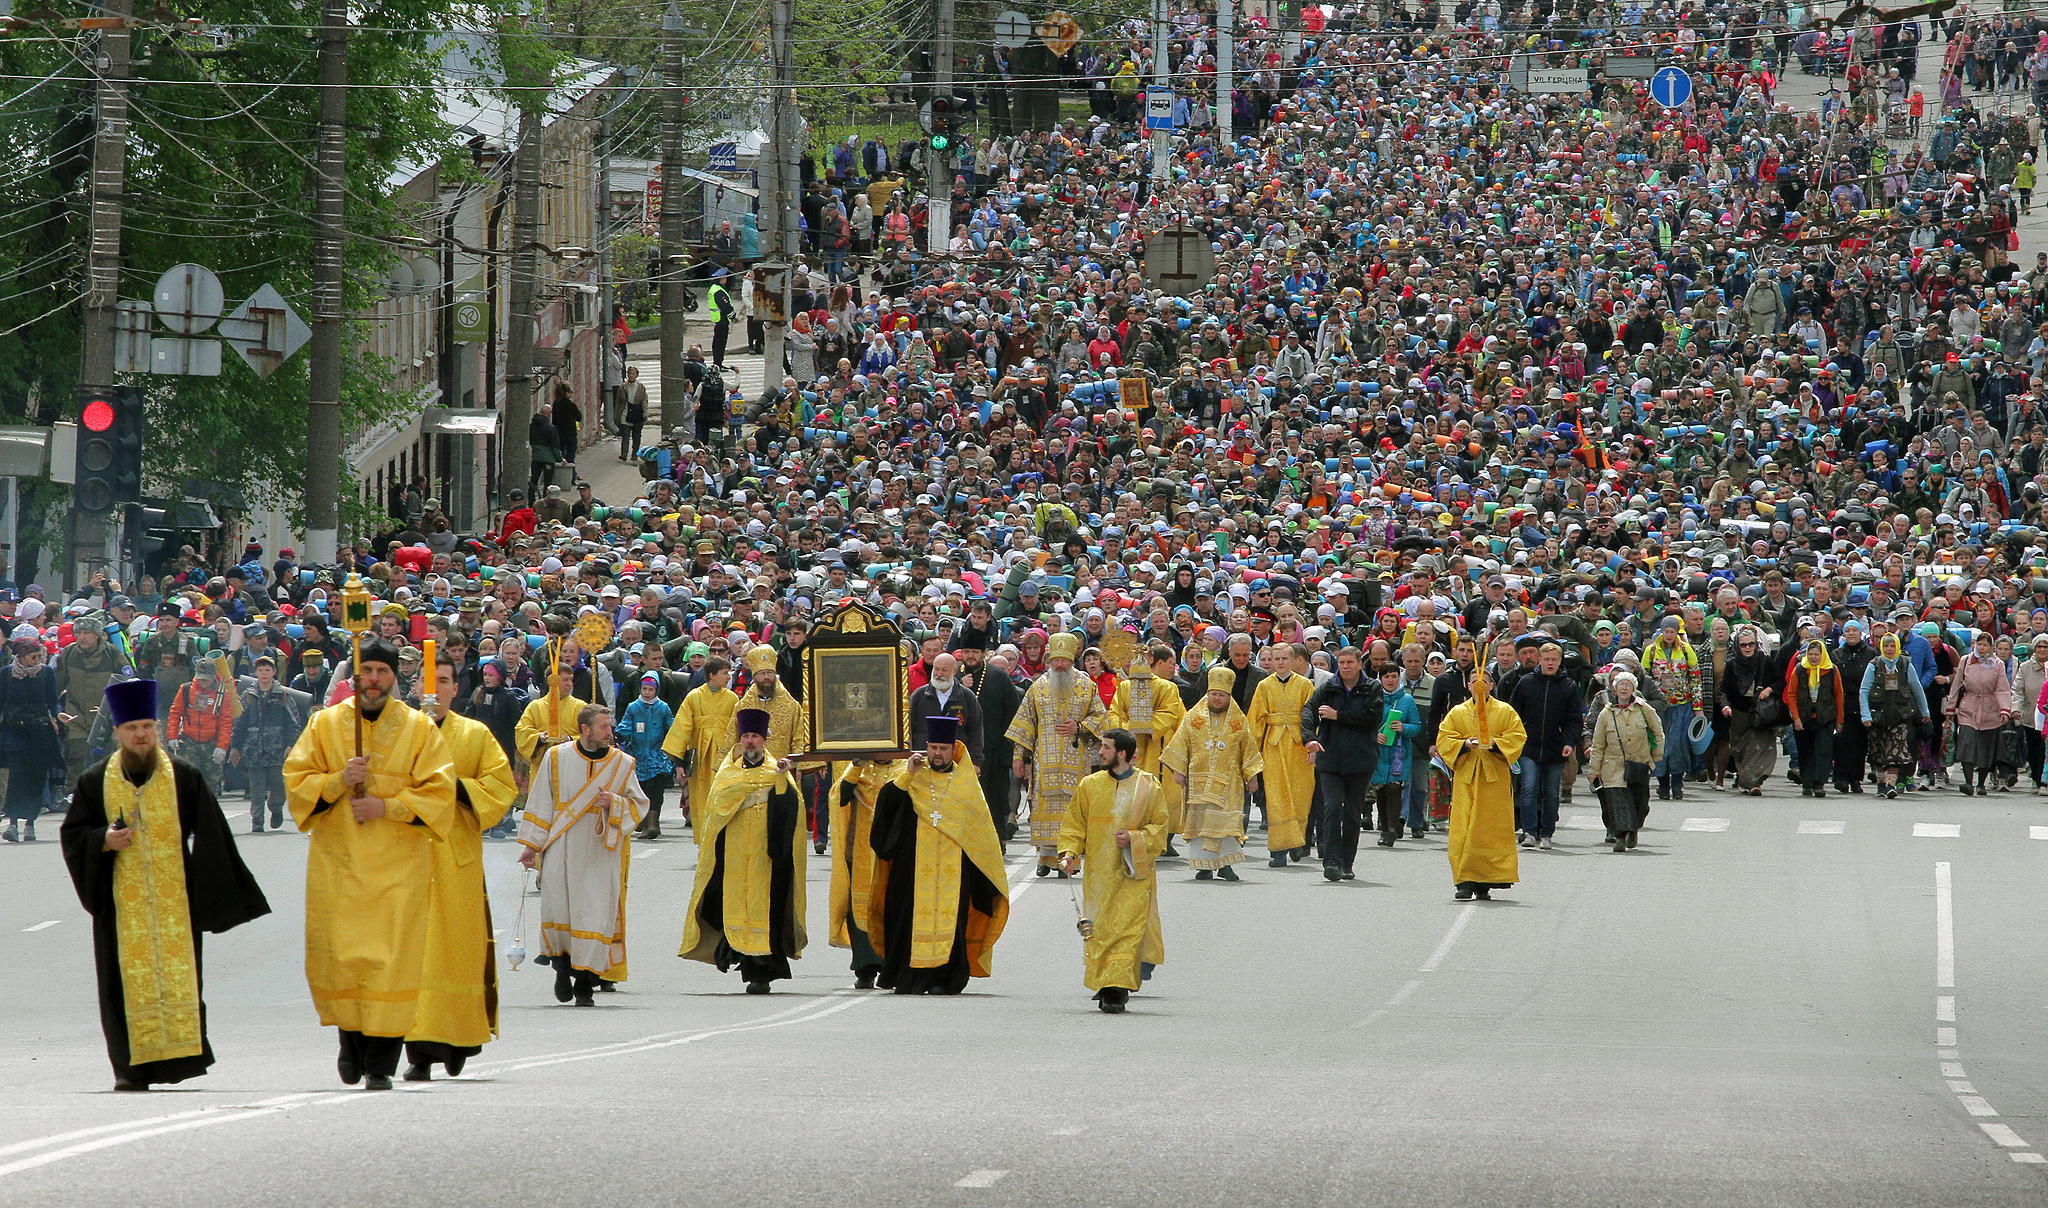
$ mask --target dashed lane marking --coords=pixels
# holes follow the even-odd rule
[[[988,1188],[993,1186],[1009,1172],[1005,1170],[975,1170],[953,1184],[959,1188]]]

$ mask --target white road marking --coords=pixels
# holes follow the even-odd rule
[[[975,1170],[954,1184],[957,1188],[990,1188],[1009,1172],[1005,1170]]]
[[[2011,1127],[2002,1123],[1981,1123],[1980,1127],[1993,1142],[2008,1148],[2025,1149],[2029,1146]]]
[[[1950,1079],[1947,1084],[1952,1093],[1961,1094],[1975,1094],[1975,1089],[1973,1083],[1967,1080]]]
[[[650,849],[633,854],[633,859],[637,860],[644,859],[659,854],[659,849]]]
[[[1704,832],[1723,832],[1729,830],[1730,820],[1726,818],[1687,818],[1682,823],[1679,829],[1683,831]]]
[[[367,1092],[355,1091],[321,1098],[289,1096],[256,1104],[214,1109],[174,1123],[112,1135],[23,1159],[0,1166],[0,1177],[43,1166],[68,1158],[155,1136],[224,1124],[289,1110],[310,1104],[379,1098]]]
[[[1605,825],[1598,815],[1574,814],[1560,819],[1559,826],[1564,829],[1591,830],[1605,831]]]
[[[48,920],[43,922],[23,928],[21,932],[26,933],[38,932],[57,925],[63,920]]]
[[[1845,821],[1832,821],[1810,820],[1798,822],[1796,834],[1807,835],[1839,835],[1845,833]]]
[[[277,1097],[251,1104],[228,1106],[90,1128],[15,1143],[0,1150],[0,1156],[104,1132],[114,1134],[0,1166],[0,1177],[92,1152],[164,1134],[246,1120],[307,1105],[393,1101],[394,1096],[352,1091],[328,1096],[317,1092]],[[463,1076],[446,1081],[468,1081],[483,1073],[506,1073],[543,1066],[631,1054],[679,1045],[722,1035],[810,1022],[877,998],[871,995],[852,996],[850,991],[837,991],[823,1002],[806,1001],[751,1023],[702,1030],[668,1039],[627,1042],[547,1057],[472,1067]],[[1013,882],[1010,900],[1014,900],[1018,888]]]
[[[1953,903],[1951,864],[1939,861],[1935,866],[1937,987],[1946,989],[1955,987],[1955,961]]]
[[[1051,1135],[1056,1136],[1076,1136],[1086,1131],[1086,1125],[1071,1125],[1052,1130]]]
[[[1961,1078],[1965,1076],[1963,1068],[1959,1063],[1943,1063],[1940,1069],[1941,1075],[1945,1078]]]
[[[1467,906],[1459,912],[1458,916],[1439,945],[1419,968],[1419,972],[1432,972],[1448,954],[1465,927],[1467,926],[1479,907],[1476,902]]]
[[[1958,1095],[1958,1101],[1972,1117],[1994,1116],[1999,1115],[1983,1098],[1975,1095]]]
[[[1915,823],[1912,832],[1913,837],[1948,838],[1960,838],[1961,824],[1935,823]]]
[[[1953,1047],[1957,1045],[1957,1029],[1952,1027],[1937,1028],[1937,1046],[1942,1047]]]
[[[1938,1022],[1952,1022],[1956,1021],[1954,996],[1937,996],[1936,1003],[1936,1018]]]
[[[2048,1163],[2048,1158],[2037,1152],[2014,1152],[2009,1155],[2013,1162],[2036,1164]]]
[[[319,1092],[309,1092],[237,1106],[212,1107],[91,1127],[0,1146],[0,1157],[89,1136],[204,1116],[222,1111],[246,1110],[270,1107],[294,1100],[313,1097]]]
[[[1390,1000],[1387,1005],[1391,1007],[1400,1003],[1410,996],[1423,983],[1419,979],[1411,980],[1402,986]]]
[[[2034,840],[2048,840],[2048,826],[2029,826],[2029,837]]]

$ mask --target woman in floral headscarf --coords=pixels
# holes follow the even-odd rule
[[[1865,673],[1859,694],[1859,708],[1867,729],[1868,764],[1879,773],[1880,794],[1889,799],[1899,796],[1897,782],[1901,775],[1910,776],[1915,759],[1912,731],[1916,722],[1924,723],[1929,719],[1928,701],[1909,658],[1904,656],[1898,636],[1887,633],[1879,638],[1878,654]]]

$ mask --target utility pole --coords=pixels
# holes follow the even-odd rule
[[[116,340],[122,236],[131,37],[128,26],[132,9],[131,0],[105,0],[100,10],[109,23],[103,28],[96,88],[96,122],[91,181],[90,237],[83,313],[80,395],[113,390],[116,383]],[[65,586],[77,586],[80,564],[111,561],[110,540],[114,532],[104,517],[68,510],[70,544],[65,557]]]
[[[763,233],[765,260],[780,264],[781,321],[764,321],[763,393],[779,387],[783,374],[787,315],[792,301],[794,268],[802,248],[793,219],[801,186],[794,168],[796,157],[793,96],[793,64],[791,40],[792,0],[775,0],[771,21],[772,76],[769,150],[772,163],[772,213]],[[738,424],[728,422],[729,433],[736,439]]]
[[[596,191],[595,234],[601,297],[601,341],[602,363],[601,376],[603,428],[619,428],[623,423],[623,412],[616,402],[618,388],[623,380],[623,367],[613,350],[612,321],[615,293],[611,255],[613,238],[610,193],[610,118],[624,102],[624,95],[610,97],[610,103],[600,110],[597,136],[599,157]],[[626,85],[625,92],[629,94],[637,77],[637,68],[629,65],[620,70]]]
[[[531,475],[531,452],[528,429],[534,410],[532,380],[538,264],[539,179],[541,166],[541,111],[545,99],[528,94],[520,98],[519,144],[513,156],[512,251],[509,288],[505,402],[503,408],[502,458],[498,497],[507,501],[512,490],[525,490]]]
[[[950,197],[953,175],[950,158],[955,154],[955,143],[951,139],[944,150],[928,148],[927,191],[929,206],[927,222],[929,251],[935,255],[944,253],[950,237],[951,215]],[[955,49],[955,0],[939,0],[933,54],[934,83],[932,95],[936,98],[952,96]]]
[[[1153,0],[1153,24],[1152,39],[1153,61],[1152,83],[1154,87],[1170,89],[1167,0]],[[1168,183],[1171,130],[1155,130],[1151,132],[1152,154],[1153,198],[1157,199]]]
[[[684,273],[686,269],[685,224],[681,203],[683,189],[685,97],[682,78],[686,67],[683,39],[685,24],[679,5],[672,0],[662,19],[662,103],[661,154],[662,207],[659,226],[660,377],[661,431],[664,438],[682,426],[688,386],[684,371],[687,340]]]
[[[1232,131],[1232,101],[1234,86],[1234,0],[1218,0],[1216,59],[1217,148],[1219,155],[1228,153],[1234,143]]]
[[[347,0],[323,0],[318,76],[317,176],[313,255],[314,312],[310,339],[305,558],[316,566],[337,562],[342,468],[341,388],[345,310],[344,227],[346,130],[349,17]]]

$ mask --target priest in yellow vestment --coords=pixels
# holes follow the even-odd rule
[[[431,846],[448,838],[456,822],[455,774],[446,741],[428,718],[394,697],[399,652],[381,639],[362,642],[354,695],[316,713],[286,758],[284,775],[295,824],[311,837],[306,876],[306,975],[321,1023],[341,1029],[338,1068],[344,1083],[389,1090],[405,1037],[414,1024],[421,991],[434,866]],[[359,718],[361,755],[356,755]]]
[[[1139,744],[1132,732],[1112,727],[1100,746],[1104,768],[1082,780],[1063,822],[1059,846],[1062,859],[1069,873],[1081,862],[1089,932],[1084,941],[1084,984],[1093,991],[1103,1013],[1122,1013],[1129,997],[1165,958],[1158,907],[1155,862],[1166,842],[1167,818],[1159,779],[1132,763]]]
[[[959,741],[960,721],[950,715],[936,714],[925,718],[926,744],[878,794],[871,839],[875,861],[866,928],[883,965],[876,985],[899,994],[958,994],[972,978],[990,976],[993,950],[1008,918],[1008,881],[999,838],[964,743]]]
[[[1305,748],[1301,725],[1301,712],[1316,687],[1309,671],[1308,650],[1303,644],[1270,646],[1275,663],[1271,673],[1257,683],[1246,720],[1260,747],[1263,767],[1268,848],[1272,867],[1285,867],[1290,857],[1297,862],[1307,856],[1306,827],[1315,790],[1314,764]]]
[[[1031,840],[1040,853],[1038,876],[1047,876],[1057,866],[1057,840],[1065,808],[1081,778],[1089,773],[1089,760],[1101,732],[1106,728],[1106,710],[1094,681],[1073,669],[1080,652],[1079,638],[1069,632],[1052,636],[1048,647],[1047,670],[1030,685],[1005,735],[1017,749],[1012,772],[1019,781],[1027,776],[1025,756],[1031,757]]]
[[[549,679],[547,694],[534,697],[523,711],[515,726],[516,745],[520,757],[531,767],[546,749],[574,738],[577,733],[577,719],[587,702],[573,696],[574,675],[557,673]]]
[[[1168,819],[1167,845],[1154,856],[1176,856],[1170,836],[1178,833],[1182,823],[1181,800],[1177,785],[1164,772],[1159,759],[1187,711],[1174,677],[1177,658],[1171,646],[1156,642],[1146,651],[1145,660],[1132,664],[1128,679],[1119,684],[1105,720],[1107,727],[1125,729],[1134,735],[1138,744],[1134,766],[1158,779]]]
[[[777,761],[807,746],[808,732],[804,707],[777,678],[777,651],[766,645],[756,645],[745,656],[751,681],[746,690],[735,700],[735,711],[754,709],[766,712],[770,719],[765,754],[770,761]],[[728,731],[729,747],[736,746],[739,735],[736,727]]]
[[[492,732],[481,722],[450,712],[456,691],[453,665],[445,660],[436,663],[433,715],[449,750],[455,781],[456,809],[446,841],[432,845],[433,875],[422,987],[414,1022],[406,1037],[406,1081],[429,1081],[433,1064],[442,1064],[452,1077],[498,1033],[498,986],[493,935],[482,856],[482,835],[503,820],[517,790],[508,760]]]
[[[1509,888],[1519,879],[1512,770],[1526,742],[1526,732],[1513,707],[1492,697],[1483,668],[1473,687],[1473,697],[1449,710],[1439,728],[1436,743],[1438,754],[1451,769],[1453,790],[1448,832],[1448,851],[1457,900],[1488,899],[1492,888]]]
[[[875,862],[871,834],[877,795],[899,772],[897,761],[862,759],[847,763],[832,785],[829,796],[829,829],[832,858],[828,936],[831,946],[850,949],[856,989],[872,989],[882,964],[869,939],[866,928]]]
[[[1231,865],[1242,861],[1246,792],[1257,790],[1264,757],[1232,695],[1236,672],[1226,666],[1216,666],[1208,671],[1206,695],[1200,707],[1188,712],[1161,760],[1183,790],[1184,835],[1188,843],[1188,861],[1198,880],[1240,880]]]
[[[649,801],[638,783],[635,759],[613,745],[612,711],[600,705],[586,705],[577,719],[577,740],[549,748],[535,765],[531,790],[519,831],[522,864],[541,873],[541,963],[554,965],[556,1000],[591,1007],[598,984],[627,980],[625,907],[631,852],[629,833],[643,817]]]
[[[682,809],[692,828],[693,837],[702,838],[694,820],[708,800],[714,778],[732,746],[732,719],[739,697],[729,688],[730,664],[722,657],[712,656],[704,663],[705,682],[690,691],[683,699],[661,748],[681,769],[687,763],[687,779],[682,782]]]
[[[699,862],[679,956],[716,965],[722,973],[737,964],[749,994],[768,994],[773,981],[791,978],[790,960],[799,958],[807,942],[804,813],[791,760],[767,757],[772,718],[766,710],[750,708],[736,711],[737,748],[718,771],[698,822]]]
[[[104,691],[104,715],[119,746],[112,755],[82,770],[60,832],[63,854],[79,898],[91,917],[101,1023],[118,1091],[146,1091],[152,1084],[175,1083],[204,1074],[213,1061],[202,1002],[202,932],[221,932],[269,913],[269,906],[239,854],[219,805],[198,769],[170,757],[159,742],[156,681],[141,679],[109,684]]]

